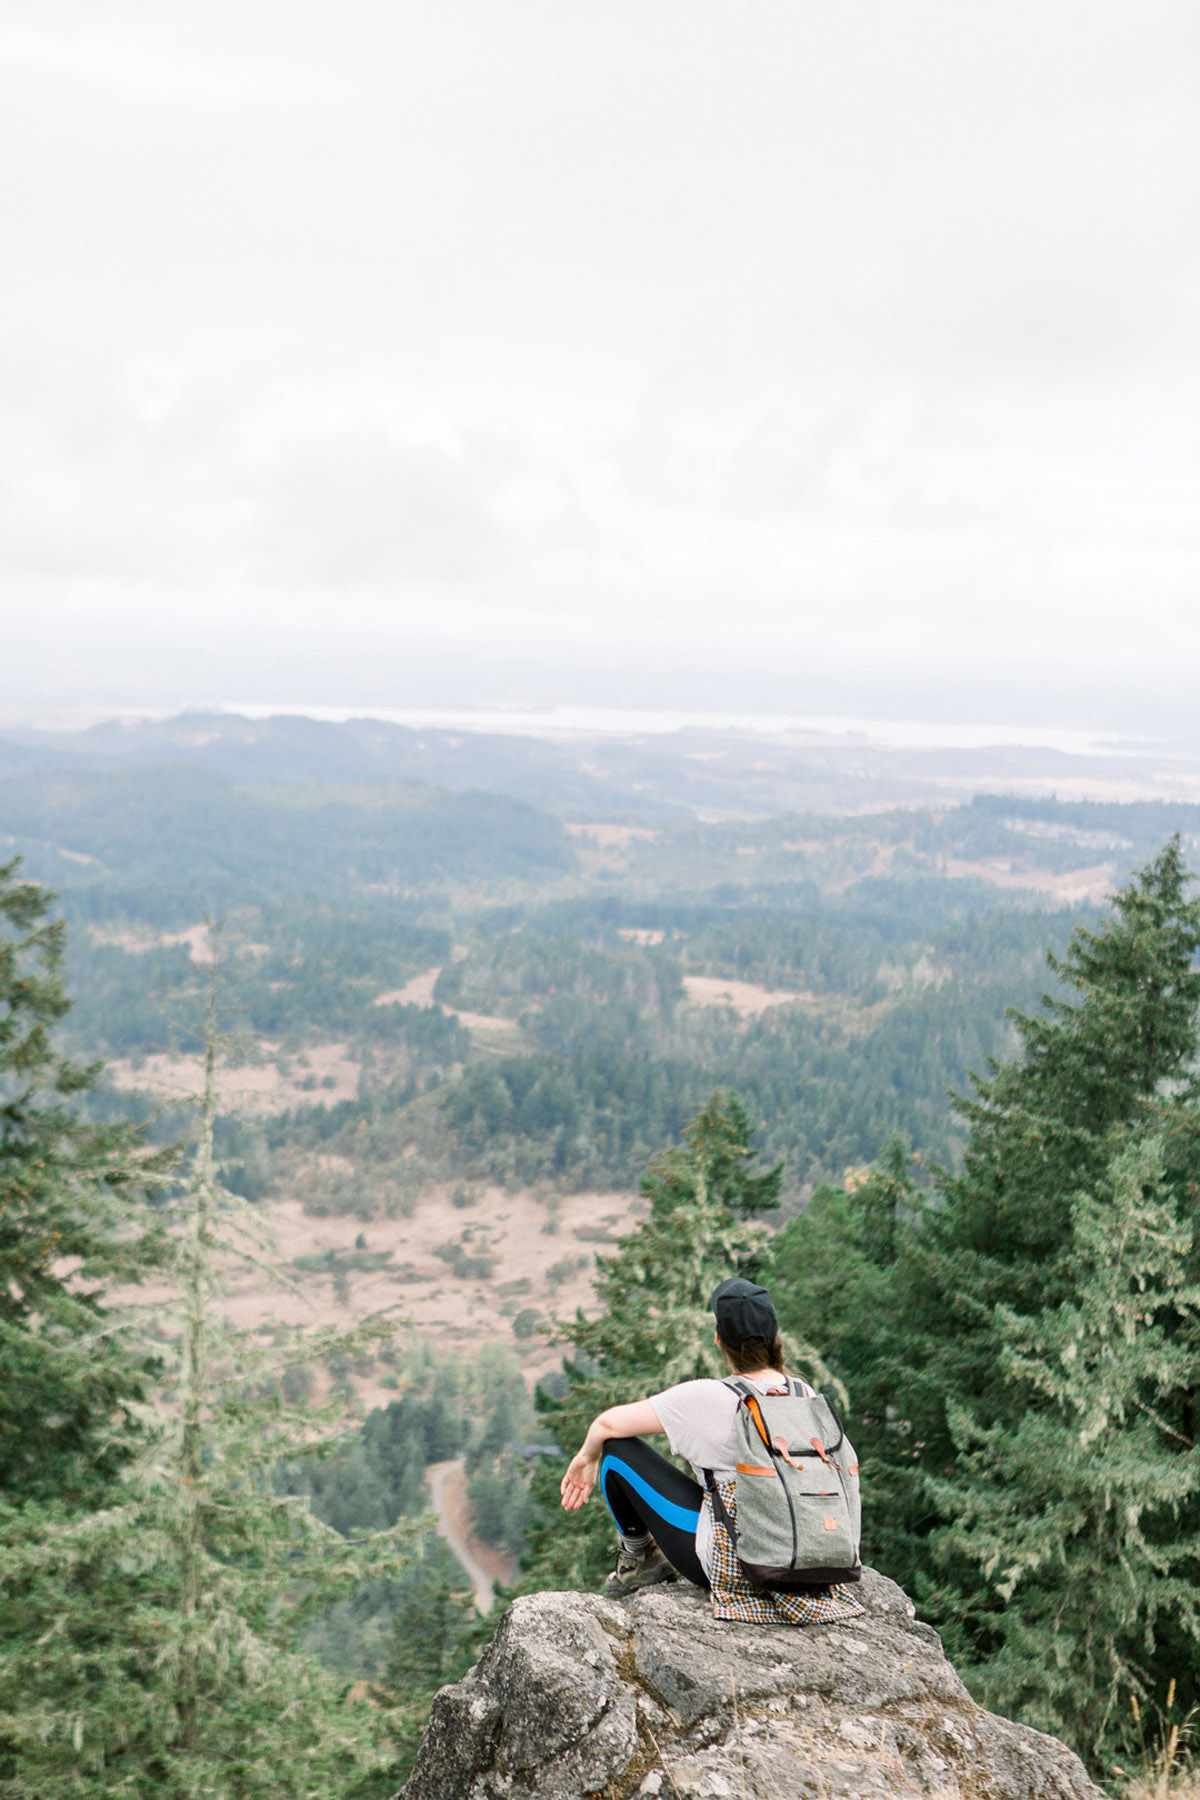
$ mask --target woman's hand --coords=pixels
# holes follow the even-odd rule
[[[568,1510],[578,1510],[587,1502],[596,1483],[601,1454],[590,1452],[586,1443],[575,1455],[562,1479],[560,1486],[563,1509]]]
[[[662,1431],[662,1427],[651,1401],[640,1401],[608,1408],[594,1419],[589,1427],[582,1446],[570,1463],[560,1485],[563,1508],[576,1511],[586,1503],[595,1487],[605,1443],[611,1438],[634,1437]]]

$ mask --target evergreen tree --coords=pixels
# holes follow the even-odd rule
[[[908,1397],[935,1460],[954,1454],[944,1422],[943,1396],[1004,1414],[1008,1389],[998,1381],[989,1327],[992,1310],[1000,1304],[1028,1316],[1071,1298],[1071,1196],[1100,1182],[1126,1132],[1161,1130],[1169,1173],[1200,1199],[1200,1148],[1191,1072],[1200,1039],[1200,972],[1194,967],[1200,944],[1200,900],[1187,898],[1188,874],[1177,837],[1113,899],[1113,915],[1101,930],[1076,929],[1064,958],[1047,955],[1063,991],[1044,996],[1041,1014],[1012,1014],[1021,1054],[975,1082],[975,1094],[954,1102],[972,1129],[961,1172],[940,1180],[940,1205],[926,1213],[921,1231],[906,1241],[914,1266],[913,1318],[926,1326],[923,1382]]]
[[[960,1171],[936,1173],[932,1194],[914,1190],[893,1147],[866,1182],[821,1191],[773,1243],[768,1273],[786,1320],[817,1338],[849,1390],[855,1439],[863,1463],[867,1545],[874,1561],[910,1589],[991,1702],[1058,1731],[1100,1760],[1115,1754],[1130,1693],[1160,1697],[1174,1676],[1187,1703],[1198,1663],[1193,1608],[1179,1600],[1195,1567],[1200,1505],[1192,1472],[1200,1332],[1193,1296],[1200,1281],[1200,1125],[1194,1071],[1198,1037],[1200,913],[1176,839],[1116,896],[1106,923],[1074,933],[1064,957],[1048,959],[1060,985],[1036,1015],[1012,1015],[1020,1049],[954,1103],[972,1129]]]
[[[517,1455],[507,1452],[477,1468],[467,1484],[467,1493],[477,1534],[483,1542],[498,1546],[507,1556],[518,1558],[523,1554],[533,1509],[523,1462]]]
[[[754,1273],[770,1233],[754,1216],[777,1206],[783,1165],[758,1171],[751,1124],[740,1098],[715,1092],[686,1129],[683,1142],[652,1158],[640,1185],[649,1213],[610,1256],[599,1258],[595,1291],[602,1310],[591,1320],[579,1313],[560,1333],[574,1353],[564,1364],[568,1392],[559,1400],[539,1392],[538,1409],[565,1456],[538,1462],[532,1483],[541,1511],[532,1524],[522,1590],[556,1586],[595,1587],[611,1560],[612,1527],[606,1511],[596,1504],[567,1515],[559,1506],[558,1485],[567,1457],[576,1449],[593,1417],[607,1406],[647,1396],[683,1380],[726,1373],[713,1340],[712,1291],[728,1275]]]
[[[878,1564],[916,1595],[928,1615],[954,1635],[954,1620],[983,1617],[989,1604],[975,1568],[964,1561],[931,1575],[926,1541],[940,1519],[925,1477],[947,1477],[959,1454],[948,1422],[953,1406],[965,1408],[982,1429],[1019,1420],[1016,1395],[1000,1371],[992,1322],[999,1306],[1028,1319],[1073,1298],[1072,1196],[1098,1188],[1116,1155],[1139,1133],[1161,1136],[1167,1178],[1188,1219],[1200,1208],[1200,1129],[1192,1071],[1198,1040],[1200,902],[1187,896],[1188,873],[1176,838],[1114,897],[1110,917],[1097,929],[1077,928],[1063,957],[1047,956],[1059,984],[1036,1015],[1011,1014],[1019,1053],[1004,1064],[992,1061],[970,1096],[953,1097],[971,1132],[960,1171],[936,1171],[932,1191],[898,1213],[895,1230],[874,1228],[874,1242],[894,1248],[897,1259],[862,1289],[851,1245],[832,1246],[849,1271],[842,1314],[834,1291],[824,1337],[845,1347],[846,1362],[834,1361],[850,1390],[856,1423],[864,1419],[864,1476],[881,1504],[867,1508],[870,1539]],[[1188,1387],[1162,1400],[1173,1427],[1189,1440],[1194,1436],[1192,1392]],[[982,1653],[967,1634],[957,1646],[962,1655]]]
[[[921,1214],[925,1196],[914,1180],[913,1160],[900,1137],[893,1136],[871,1168],[847,1171],[844,1188],[824,1185],[814,1193],[807,1208],[790,1220],[772,1239],[762,1272],[785,1328],[817,1344],[832,1376],[845,1393],[847,1416],[860,1460],[869,1481],[869,1504],[865,1517],[864,1556],[886,1567],[920,1554],[921,1535],[912,1523],[927,1508],[919,1474],[923,1446],[904,1425],[897,1408],[910,1387],[911,1328],[907,1315],[910,1275],[903,1252]]]
[[[988,1704],[1064,1738],[1100,1772],[1137,1744],[1129,1697],[1144,1698],[1173,1674],[1156,1666],[1163,1625],[1189,1641],[1193,1664],[1200,1639],[1200,1528],[1194,1503],[1200,1486],[1200,1465],[1193,1445],[1182,1442],[1163,1410],[1164,1402],[1197,1379],[1196,1349],[1177,1330],[1200,1319],[1200,1291],[1189,1265],[1196,1233],[1194,1211],[1169,1180],[1161,1137],[1137,1135],[1117,1154],[1099,1184],[1075,1196],[1070,1215],[1071,1299],[1028,1317],[1001,1305],[993,1312],[991,1342],[1016,1422],[982,1426],[960,1405],[951,1409],[951,1429],[960,1455],[952,1479],[933,1482],[934,1496],[952,1521],[934,1539],[937,1549],[975,1564],[984,1578],[983,1616],[959,1620],[959,1635],[985,1651],[968,1672],[973,1688]]]
[[[96,1125],[81,1117],[78,1100],[96,1085],[100,1066],[75,1064],[56,1049],[53,1030],[71,1007],[63,979],[65,926],[51,917],[53,894],[19,878],[19,860],[0,866],[0,1494],[14,1504],[31,1497],[84,1502],[100,1496],[130,1452],[133,1412],[145,1396],[155,1361],[104,1304],[105,1287],[139,1281],[163,1248],[145,1201],[171,1160],[169,1153],[148,1154],[129,1122]]]
[[[479,1655],[493,1628],[478,1612],[465,1575],[440,1537],[430,1533],[422,1542],[420,1559],[403,1580],[400,1601],[393,1616],[386,1669],[374,1697],[387,1710],[396,1750],[391,1778],[403,1781],[411,1771],[434,1694],[442,1685],[461,1679]]]
[[[203,1114],[191,1180],[170,1210],[179,1357],[168,1377],[167,1404],[146,1421],[147,1440],[107,1508],[75,1515],[56,1505],[0,1511],[0,1628],[8,1653],[0,1662],[0,1795],[56,1800],[127,1796],[132,1800],[306,1800],[351,1791],[358,1771],[388,1767],[382,1720],[368,1705],[347,1703],[343,1684],[294,1648],[306,1622],[334,1596],[366,1581],[399,1577],[408,1562],[409,1523],[350,1543],[313,1516],[306,1502],[276,1493],[271,1477],[280,1458],[314,1450],[320,1415],[288,1406],[279,1393],[280,1353],[222,1325],[213,1300],[231,1262],[261,1264],[262,1237],[251,1210],[219,1186],[213,1158],[216,1050],[214,985],[210,1004]],[[359,1350],[381,1327],[346,1337],[324,1331],[296,1341],[281,1355],[306,1360]],[[246,1398],[266,1386],[270,1400]]]

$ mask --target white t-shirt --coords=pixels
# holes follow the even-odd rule
[[[650,1398],[673,1453],[691,1462],[697,1479],[703,1484],[706,1470],[711,1470],[716,1481],[735,1480],[737,1455],[735,1423],[740,1397],[720,1379],[707,1378],[684,1382]],[[706,1574],[711,1575],[712,1535],[711,1506],[701,1505],[696,1535],[696,1553]],[[742,1378],[762,1394],[787,1387],[787,1379],[780,1371],[766,1370]],[[814,1391],[806,1384],[802,1384],[807,1395]]]

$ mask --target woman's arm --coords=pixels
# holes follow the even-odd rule
[[[643,1400],[608,1408],[594,1419],[589,1427],[582,1446],[570,1463],[560,1485],[563,1508],[575,1511],[586,1503],[595,1485],[604,1444],[611,1438],[623,1438],[663,1433],[663,1429],[651,1400]]]

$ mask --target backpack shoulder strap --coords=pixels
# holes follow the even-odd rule
[[[815,1391],[810,1388],[808,1384],[797,1378],[789,1378],[789,1384],[792,1395],[798,1398],[804,1398],[815,1397]]]
[[[737,1542],[736,1526],[730,1518],[711,1469],[703,1469],[705,1487],[709,1495],[715,1520],[724,1526],[733,1544]],[[758,1401],[759,1396],[752,1384],[743,1378],[732,1377],[723,1379],[722,1384],[737,1396],[740,1406],[750,1400]],[[755,1426],[768,1450],[772,1449],[763,1424],[760,1409],[756,1406],[751,1409]]]

